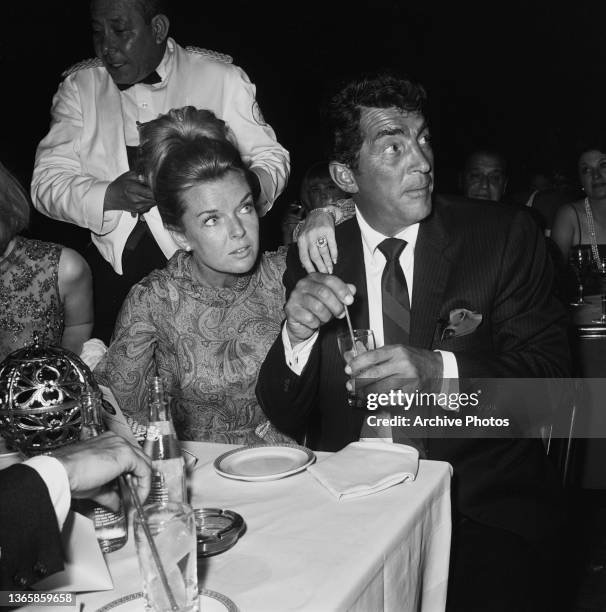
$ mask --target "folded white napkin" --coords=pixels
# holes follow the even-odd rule
[[[404,445],[370,441],[368,442],[354,442],[320,462],[309,467],[308,471],[335,496],[340,500],[364,496],[383,490],[401,482],[415,479],[418,470],[419,458],[417,449]]]
[[[63,546],[64,560],[64,570],[47,577],[33,585],[34,590],[51,591],[55,590],[76,592],[109,590],[113,589],[113,583],[102,552],[99,547],[92,521],[76,512],[69,514],[61,534]]]

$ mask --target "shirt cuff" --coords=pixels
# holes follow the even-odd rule
[[[273,202],[268,194],[273,194],[275,190],[270,174],[260,167],[251,167],[250,170],[258,177],[260,188],[260,192],[257,204],[257,211],[259,216],[262,217],[272,208]]]
[[[458,365],[454,353],[447,351],[435,350],[441,354],[443,362],[443,372],[442,385],[440,391],[441,394],[459,393],[459,380]],[[459,411],[460,407],[450,408],[447,406],[442,406],[443,409],[449,411]]]
[[[282,329],[282,338],[286,362],[288,366],[295,374],[300,375],[306,365],[318,335],[317,331],[308,339],[298,344],[293,349],[289,338],[285,323]]]
[[[118,226],[122,216],[126,211],[113,210],[111,211],[104,211],[102,219],[102,224],[99,232],[94,232],[101,236],[106,235],[115,230]]]
[[[85,221],[88,228],[94,233],[99,235],[106,234],[117,226],[120,216],[120,211],[104,211],[104,204],[105,194],[111,182],[99,180],[95,180],[83,197],[83,206]]]
[[[70,507],[71,499],[71,494],[68,475],[62,463],[54,457],[44,455],[28,459],[23,463],[36,470],[45,483],[48,489],[50,498],[53,504],[60,530],[62,529]]]

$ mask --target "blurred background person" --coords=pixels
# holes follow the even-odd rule
[[[301,200],[304,206],[308,211],[330,205],[336,205],[340,200],[349,198],[349,195],[342,191],[333,181],[329,173],[328,162],[324,161],[313,164],[307,171],[301,186]]]
[[[600,259],[606,257],[606,144],[600,141],[582,147],[577,166],[581,185],[585,198],[561,206],[557,212],[551,234],[552,239],[557,245],[565,261],[569,261],[572,247],[584,248],[589,270],[585,285],[585,293],[593,293],[599,291],[599,280],[596,271]]]
[[[288,206],[282,222],[283,244],[287,245],[293,242],[293,233],[297,225],[308,216],[311,211],[329,206],[339,207],[345,205],[341,200],[349,200],[349,196],[338,187],[332,180],[330,176],[327,161],[313,163],[306,172],[300,186],[300,201],[292,203]]]
[[[41,343],[60,345],[79,354],[83,344],[90,336],[93,324],[92,285],[90,271],[86,262],[76,251],[57,244],[28,239],[18,234],[28,226],[30,212],[30,202],[23,188],[6,167],[0,163],[0,362],[12,351],[32,342],[33,332],[37,332]]]
[[[94,371],[98,381],[110,387],[122,410],[137,422],[147,421],[147,392],[150,379],[157,374],[163,378],[173,399],[172,415],[179,439],[243,444],[258,443],[260,434],[267,438],[267,421],[254,395],[259,368],[281,327],[285,297],[282,278],[285,267],[285,250],[259,255],[259,223],[253,195],[254,187],[248,168],[229,139],[226,124],[209,111],[187,107],[173,110],[141,127],[142,159],[163,222],[180,248],[162,270],[155,270],[132,288],[122,307],[110,347]]]
[[[466,158],[461,178],[462,190],[465,197],[498,202],[502,201],[508,183],[506,159],[499,153],[491,150],[478,150],[473,152]]]
[[[535,218],[547,237],[550,237],[555,217],[559,208],[565,204],[573,202],[583,196],[575,180],[570,179],[560,171],[552,171],[548,169],[536,170],[531,173],[526,187],[511,195],[512,203],[530,208]]]

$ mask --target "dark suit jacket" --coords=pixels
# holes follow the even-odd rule
[[[415,251],[410,346],[451,351],[456,355],[460,379],[515,377],[561,377],[569,374],[569,358],[566,337],[566,317],[563,308],[551,295],[552,273],[542,235],[526,211],[491,203],[436,197],[432,215],[421,223]],[[554,509],[559,503],[559,486],[539,440],[429,439],[427,458],[448,461],[454,466],[453,492],[456,510],[477,521],[510,530],[532,539],[561,517]],[[344,365],[337,348],[335,335],[343,330],[344,322],[336,320],[320,328],[320,336],[300,377],[295,375],[286,365],[281,337],[273,345],[261,369],[257,389],[258,400],[267,416],[281,431],[299,438],[305,433],[313,449],[335,451],[358,439],[364,413],[347,408]],[[335,229],[340,255],[333,274],[357,287],[354,304],[349,308],[354,327],[368,328],[367,294],[361,236],[356,220],[352,218]],[[469,335],[442,340],[440,320],[447,319],[451,309],[465,307],[483,314],[482,324]],[[296,249],[291,249],[284,281],[288,293],[305,273],[299,265]]]
[[[46,484],[35,470],[25,465],[13,465],[0,471],[0,590],[24,590],[42,578],[63,569],[63,557],[59,530],[55,512]]]

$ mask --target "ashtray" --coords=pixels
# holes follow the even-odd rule
[[[215,508],[204,508],[200,509],[194,509],[194,513],[196,525],[197,553],[199,557],[208,557],[225,551],[233,546],[244,532],[246,527],[242,516],[232,511]]]

